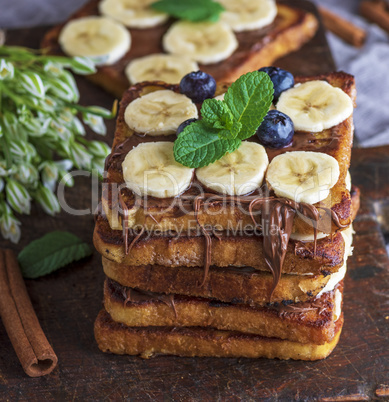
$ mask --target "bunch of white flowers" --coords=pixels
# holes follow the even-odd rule
[[[0,46],[0,230],[3,237],[17,243],[21,236],[20,223],[15,214],[29,214],[32,200],[38,202],[45,212],[52,215],[60,211],[60,205],[54,192],[57,184],[73,167],[102,173],[105,158],[109,152],[109,146],[103,142],[86,140],[84,126],[80,119],[97,133],[103,135],[107,132],[103,118],[113,118],[114,112],[98,106],[85,107],[78,104],[79,94],[74,77],[67,69],[80,74],[90,74],[95,72],[94,64],[89,59],[77,57],[71,58],[45,55],[28,49],[17,47]],[[69,186],[74,185],[71,179],[65,183]]]

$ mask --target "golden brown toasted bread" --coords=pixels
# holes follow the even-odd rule
[[[238,48],[231,56],[222,62],[206,65],[199,65],[200,69],[212,75],[218,81],[233,81],[243,74],[271,64],[277,59],[299,48],[313,37],[319,24],[311,13],[280,3],[278,5],[278,13],[274,22],[263,29],[237,33],[236,35],[239,43]],[[162,38],[174,20],[170,20],[161,26],[145,29],[131,29],[132,45],[129,51],[117,62],[108,66],[99,67],[96,73],[87,77],[92,81],[118,97],[122,96],[123,92],[130,86],[124,71],[128,63],[134,59],[148,55],[163,52],[162,45]],[[64,23],[48,31],[41,44],[42,48],[47,50],[50,54],[64,54],[58,42],[58,38]],[[92,15],[98,15],[98,0],[92,0],[71,16],[69,20]]]
[[[334,290],[324,293],[320,297],[305,303],[290,304],[286,305],[280,304],[270,307],[254,308],[249,306],[224,303],[211,299],[190,297],[178,295],[168,295],[142,291],[122,286],[107,278],[104,287],[104,307],[114,321],[132,327],[163,327],[191,327],[195,326],[248,333],[306,343],[323,344],[332,340],[335,335],[335,324],[338,312],[335,308],[335,303],[342,303],[340,298],[338,302],[335,297],[335,292],[343,292],[343,283],[338,284]]]
[[[111,229],[108,222],[103,216],[99,215],[96,220],[94,235],[94,244],[98,252],[104,257],[112,261],[127,265],[147,265],[182,266],[204,266],[205,260],[205,245],[204,238],[198,232],[192,235],[176,236],[162,233],[158,234],[145,234],[135,242],[129,253],[125,253],[124,241],[122,231]],[[310,274],[329,274],[337,271],[343,263],[344,247],[344,241],[341,233],[336,233],[332,238],[328,237],[317,241],[315,257],[313,252],[314,246],[313,242],[304,243],[291,240],[288,245],[288,249],[282,269],[282,273]],[[248,235],[230,236],[218,233],[218,237],[212,236],[211,259],[211,264],[220,267],[231,266],[250,266],[259,270],[270,271],[263,256],[263,242],[261,236]],[[130,243],[134,240],[134,236],[129,238]]]
[[[127,153],[134,147],[143,142],[150,141],[175,141],[176,135],[160,136],[139,136],[125,124],[124,113],[127,106],[130,102],[147,93],[168,88],[178,91],[178,87],[161,83],[149,83],[143,82],[132,87],[125,93],[121,102],[118,116],[112,153],[107,162],[107,176],[103,185],[102,205],[105,213],[113,229],[122,229],[120,210],[119,194],[128,211],[128,228],[141,227],[148,231],[187,231],[197,226],[195,217],[193,201],[199,190],[197,183],[175,199],[155,199],[150,196],[147,200],[147,205],[138,206],[134,194],[125,186],[122,171],[122,163]],[[341,225],[349,225],[351,221],[351,199],[345,183],[347,171],[349,166],[353,134],[353,120],[351,116],[336,126],[318,133],[295,132],[293,142],[290,146],[280,149],[265,148],[270,160],[278,154],[299,150],[328,153],[339,162],[340,174],[338,182],[331,188],[329,196],[314,206],[319,207],[330,208],[338,217]],[[222,200],[217,202],[214,196],[211,203],[207,204],[207,208],[201,208],[198,213],[198,222],[208,227],[216,227],[220,230],[236,230],[240,228],[252,227],[253,223],[248,208],[247,197],[240,196],[231,201]],[[338,72],[314,77],[296,78],[296,82],[304,82],[318,79],[327,81],[332,85],[341,89],[355,101],[355,82],[352,76],[342,72]],[[297,213],[294,221],[292,233],[313,234],[313,226]],[[318,228],[326,233],[333,232],[339,228],[329,218],[328,214],[322,213],[319,219]],[[219,85],[216,93],[223,93],[229,85]],[[249,140],[257,141],[256,135]],[[181,208],[184,203],[186,212]]]
[[[225,331],[199,327],[129,327],[114,321],[106,311],[102,310],[97,317],[94,328],[96,341],[100,350],[117,354],[139,355],[144,358],[149,358],[156,355],[174,355],[192,357],[196,356],[227,357],[270,358],[304,360],[318,360],[327,357],[335,347],[338,342],[343,323],[343,313],[335,324],[335,335],[332,341],[319,345],[312,343],[302,343],[274,338],[269,338],[251,334],[244,334],[232,331]]]
[[[170,267],[157,265],[137,266],[129,266],[113,262],[103,258],[103,268],[107,277],[125,286],[158,293],[176,294],[217,299],[224,302],[247,304],[253,306],[262,306],[270,302],[304,302],[316,296],[329,282],[331,275],[301,275],[283,274],[270,299],[273,283],[273,275],[269,272],[262,272],[250,267],[210,267],[208,275],[205,276],[203,267]],[[205,277],[205,284],[201,286]]]
[[[126,265],[153,265],[176,266],[204,266],[205,246],[204,238],[198,232],[191,235],[176,236],[162,233],[143,234],[135,243],[133,236],[129,238],[129,243],[134,243],[129,254],[125,254],[124,240],[122,231],[111,229],[107,220],[102,214],[97,214],[94,234],[94,244],[99,253],[107,259]],[[284,263],[282,267],[282,273],[307,274],[322,274],[326,275],[337,271],[342,264],[345,248],[343,236],[339,232],[334,235],[318,240],[314,256],[314,242],[301,242],[290,240]],[[211,259],[211,264],[219,267],[228,266],[249,266],[261,270],[270,270],[264,259],[262,237],[250,235],[236,235],[218,234],[218,237],[212,236]],[[354,220],[359,207],[359,190],[354,187],[352,191],[352,220]]]

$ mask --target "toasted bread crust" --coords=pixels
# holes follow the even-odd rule
[[[238,33],[236,34],[240,47],[227,60],[209,65],[199,65],[200,69],[214,76],[217,81],[234,81],[242,74],[271,64],[277,59],[299,48],[313,37],[318,27],[318,20],[310,13],[279,3],[278,8],[278,14],[274,22],[264,29]],[[88,76],[87,78],[119,98],[130,85],[124,71],[125,67],[131,60],[151,54],[163,52],[162,45],[162,37],[174,20],[170,20],[163,25],[147,29],[131,29],[132,41],[132,47],[122,59],[110,66],[99,67],[96,73]],[[58,38],[64,23],[48,31],[41,44],[42,48],[53,54],[63,54],[58,42]],[[92,0],[70,17],[68,21],[72,19],[98,14],[98,0]]]
[[[156,265],[140,266],[128,266],[116,263],[103,258],[103,268],[107,277],[117,282],[121,285],[153,292],[211,298],[221,301],[243,304],[259,307],[271,302],[301,302],[306,301],[317,295],[329,280],[330,276],[318,275],[282,275],[280,280],[270,300],[270,295],[273,284],[273,278],[271,273],[258,271],[246,267],[226,268],[211,267],[204,286],[200,286],[204,277],[204,267],[169,267]]]
[[[242,334],[238,332],[224,331],[198,327],[128,327],[122,324],[114,322],[106,311],[102,310],[97,317],[94,328],[95,336],[99,348],[104,352],[119,354],[139,355],[144,358],[149,358],[156,355],[162,354],[192,357],[197,356],[224,357],[272,358],[303,360],[318,360],[327,357],[335,347],[338,342],[343,323],[343,315],[336,321],[335,335],[331,342],[320,345],[312,343],[301,343],[273,338],[268,338],[250,334]]]
[[[135,207],[134,195],[124,185],[121,162],[126,153],[109,157],[107,165],[107,177],[103,185],[102,206],[112,228],[120,230],[122,227],[117,196],[118,185],[122,188],[121,192],[123,200],[129,210],[128,223],[129,228],[142,226],[148,231],[156,230],[165,231],[187,231],[194,228],[197,224],[193,211],[188,210],[183,214],[179,204],[182,197],[178,197],[163,205],[160,200],[147,199],[147,205],[139,208]],[[353,132],[353,120],[351,116],[338,125],[315,134],[313,139],[302,145],[297,139],[306,134],[295,132],[295,143],[288,147],[278,150],[266,149],[270,158],[278,154],[295,150],[310,150],[327,153],[332,156],[338,161],[340,170],[339,180],[331,190],[329,197],[314,205],[318,207],[331,208],[337,215],[341,224],[346,225],[350,224],[351,219],[351,200],[349,192],[346,188],[345,181],[350,161]],[[203,225],[215,227],[225,230],[253,226],[252,218],[247,211],[247,206],[226,202],[222,205],[214,201],[205,208],[200,209],[197,220]],[[115,134],[113,149],[130,138],[132,142],[127,145],[131,147],[151,139],[146,137],[140,138],[125,124],[124,113],[126,108],[129,103],[143,94],[166,88],[178,90],[176,86],[168,85],[161,83],[148,83],[144,82],[131,87],[124,95],[120,105]],[[296,78],[297,83],[315,79],[325,80],[334,86],[340,88],[355,101],[355,82],[352,76],[341,72],[311,77]],[[313,227],[297,214],[294,220],[293,233],[308,234],[313,234]],[[333,232],[338,229],[336,225],[330,221],[328,215],[323,213],[318,223],[318,228],[326,233]],[[154,141],[174,141],[175,136],[163,136],[150,138]],[[218,84],[218,93],[226,90],[226,84]],[[250,140],[256,141],[255,135]],[[191,194],[190,188],[186,193]]]
[[[334,291],[326,293],[314,301],[314,308],[295,312],[290,310],[270,307],[254,308],[247,306],[216,302],[210,299],[190,297],[175,295],[171,306],[162,300],[153,299],[137,302],[126,301],[128,289],[111,280],[106,279],[104,287],[104,307],[114,321],[131,327],[144,326],[191,327],[195,326],[242,332],[306,343],[323,344],[332,340],[335,334],[334,307]],[[341,292],[344,286],[341,282],[337,287]],[[298,309],[300,305],[294,305]]]

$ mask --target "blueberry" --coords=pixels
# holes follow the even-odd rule
[[[210,75],[206,73],[201,71],[192,72],[184,76],[181,80],[179,86],[180,92],[188,97],[194,101],[192,102],[198,103],[202,102],[206,99],[214,96],[216,88],[216,82],[214,78]]]
[[[199,119],[194,118],[190,118],[181,123],[178,127],[176,131],[177,136],[183,131],[185,127],[186,127],[192,123],[198,120]]]
[[[293,75],[289,72],[281,69],[277,67],[264,67],[258,70],[267,73],[273,83],[274,89],[274,103],[278,102],[278,99],[282,92],[294,86],[294,79]]]
[[[284,147],[288,145],[292,142],[294,131],[294,126],[292,121],[289,116],[277,110],[270,110],[263,120],[256,133],[259,139],[259,141],[262,145],[274,148],[280,148]]]

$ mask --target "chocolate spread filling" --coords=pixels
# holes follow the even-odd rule
[[[169,307],[171,307],[174,312],[176,318],[177,318],[177,314],[174,301],[174,294],[164,294],[135,289],[122,287],[124,301],[122,305],[126,306],[128,302],[139,303],[144,301],[148,302],[149,301],[160,301],[165,304]]]
[[[107,278],[107,283],[110,291],[120,297],[123,301],[124,308],[129,302],[136,303],[159,301],[172,308],[177,319],[177,313],[175,305],[175,295],[171,294],[163,294],[154,292],[135,289],[123,286],[111,279]],[[279,303],[270,303],[262,308],[276,311],[281,318],[292,314],[302,316],[311,311],[315,311],[318,315],[322,315],[329,307],[333,307],[332,299],[334,290],[312,301],[295,303],[286,301]],[[196,298],[193,299],[203,300],[207,300],[211,307],[224,307],[235,306],[235,303],[227,302],[222,302],[211,299]],[[343,284],[338,284],[335,289],[339,288]]]
[[[302,215],[310,221],[314,230],[314,256],[316,252],[317,238],[317,226],[320,216],[318,209],[313,205],[284,198],[256,196],[218,196],[206,193],[196,197],[193,201],[193,208],[196,221],[204,236],[205,242],[204,277],[200,287],[204,286],[208,277],[209,269],[211,264],[212,246],[212,242],[211,233],[199,222],[198,215],[202,208],[206,203],[207,198],[212,197],[212,201],[240,202],[243,204],[248,204],[248,211],[255,226],[259,226],[262,230],[264,255],[266,263],[273,275],[273,284],[270,296],[270,299],[279,282],[286,253],[293,225],[294,218],[297,213]],[[128,243],[128,208],[124,202],[120,190],[119,193],[119,200],[123,213],[122,221],[125,250],[127,255],[142,235],[144,231],[144,226],[134,238],[129,246]],[[324,212],[330,216],[332,221],[338,228],[342,228],[346,226],[341,224],[338,217],[335,212],[328,208],[320,207]],[[254,213],[261,215],[261,222],[257,222]]]

